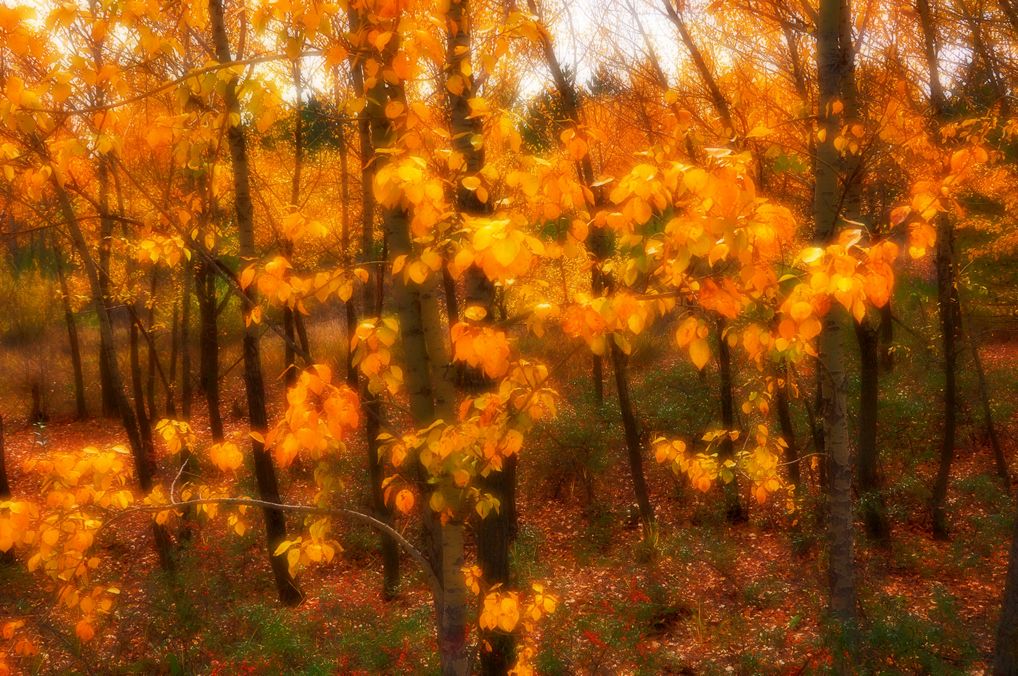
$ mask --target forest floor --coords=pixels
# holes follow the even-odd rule
[[[557,612],[542,624],[537,665],[542,673],[790,674],[823,672],[829,660],[822,621],[827,587],[817,472],[806,464],[807,493],[793,518],[780,495],[761,506],[751,504],[748,524],[727,525],[718,492],[696,493],[648,458],[645,468],[661,528],[657,552],[642,547],[616,413],[609,404],[604,422],[594,425],[584,395],[585,364],[578,361],[557,385],[563,394],[559,420],[535,429],[520,461],[520,528],[512,557],[518,579],[541,582],[562,600]],[[118,523],[99,543],[105,577],[123,590],[114,614],[91,643],[80,644],[37,580],[19,568],[0,571],[0,618],[26,617],[44,653],[20,664],[28,671],[143,673],[416,673],[436,670],[433,616],[423,581],[405,558],[403,589],[395,600],[383,601],[376,536],[361,528],[337,524],[335,534],[346,550],[331,564],[306,570],[300,581],[307,598],[297,610],[276,606],[258,517],[242,537],[228,532],[222,520],[200,528],[181,550],[175,575],[158,573],[145,518]],[[930,538],[927,510],[939,426],[934,379],[916,391],[917,372],[926,369],[917,352],[884,380],[880,437],[892,538],[887,547],[869,543],[857,528],[858,579],[865,630],[860,671],[875,673],[981,673],[989,661],[1005,571],[1013,504],[992,472],[992,460],[975,413],[966,413],[950,490],[952,539],[942,542]],[[687,364],[665,362],[650,348],[633,356],[634,398],[646,427],[661,433],[707,429],[714,417],[709,375],[700,379]],[[16,497],[28,487],[21,461],[41,450],[73,450],[122,442],[116,422],[54,420],[41,429],[8,414],[6,446],[11,483]],[[989,345],[983,350],[990,383],[1004,403],[997,412],[1013,470],[1018,468],[1013,440],[1018,422],[1009,394],[1017,391],[1018,345]],[[282,478],[283,493],[292,503],[310,498],[311,471],[298,467]],[[230,428],[242,439],[242,419],[230,408],[240,389],[223,398]],[[351,445],[343,468],[355,477],[363,463],[363,448]],[[346,486],[349,502],[363,505],[359,486]],[[193,421],[197,431],[205,429],[200,411]],[[242,471],[242,490],[254,491]],[[414,537],[416,523],[400,523]]]

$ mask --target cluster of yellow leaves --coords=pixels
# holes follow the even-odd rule
[[[688,350],[690,358],[695,366],[702,370],[709,360],[711,355],[711,350],[708,340],[710,332],[709,326],[699,317],[690,315],[681,321],[675,335],[676,343],[680,349],[684,348]]]
[[[280,226],[284,237],[291,242],[296,242],[302,239],[306,236],[321,237],[327,234],[327,228],[320,221],[306,218],[302,212],[297,209],[297,207],[291,206],[291,208],[284,214],[280,220]]]
[[[733,471],[736,463],[732,460],[728,460],[723,463],[718,460],[716,453],[699,453],[693,454],[687,453],[687,448],[685,442],[678,440],[671,440],[661,437],[652,441],[656,461],[660,464],[668,464],[673,472],[678,476],[686,475],[692,486],[702,492],[708,491],[720,475],[726,484],[734,476]]]
[[[218,469],[225,472],[230,472],[235,471],[243,465],[244,456],[237,444],[231,441],[223,441],[211,445],[208,449],[209,458]]]
[[[30,572],[40,572],[55,586],[58,607],[77,613],[76,633],[83,642],[93,638],[96,617],[109,614],[119,588],[91,583],[91,577],[102,561],[89,553],[102,519],[110,510],[123,509],[134,503],[133,494],[126,487],[130,477],[128,452],[119,446],[104,451],[89,446],[78,453],[53,453],[25,461],[25,470],[41,478],[42,499],[39,504],[24,502],[0,502],[0,550],[7,551],[13,546],[24,548],[28,554],[27,567]]]
[[[164,236],[157,234],[153,234],[138,242],[136,256],[139,261],[146,261],[154,264],[162,262],[171,267],[176,266],[183,257],[190,261],[192,251],[186,247],[182,238],[178,236]]]
[[[394,395],[400,390],[403,380],[402,368],[392,362],[392,349],[398,337],[399,329],[397,320],[392,317],[384,317],[380,319],[366,319],[359,323],[351,339],[351,349],[353,353],[352,363],[368,380],[369,391],[374,395],[387,390]]]
[[[867,302],[879,308],[888,302],[895,278],[891,264],[897,256],[898,248],[893,242],[883,241],[866,250],[858,246],[863,234],[860,229],[841,230],[837,242],[824,249],[817,247],[805,249],[798,259],[808,267],[808,279],[795,287],[782,304],[781,311],[785,318],[779,328],[780,337],[791,342],[796,336],[808,341],[820,333],[820,323],[817,318],[826,315],[832,298],[849,310],[858,322],[865,316]],[[793,328],[788,328],[788,321],[794,322]]]
[[[168,419],[160,419],[155,426],[155,431],[163,440],[165,444],[168,455],[175,455],[194,446],[195,440],[195,436],[189,424],[185,421]]]
[[[266,437],[266,445],[270,448],[276,463],[281,467],[287,467],[301,452],[315,461],[336,450],[344,448],[344,442],[351,432],[358,428],[360,421],[360,404],[357,394],[345,384],[337,386],[332,384],[332,370],[324,364],[315,364],[302,371],[295,385],[287,390],[288,406],[282,420]]]
[[[591,297],[583,293],[577,294],[573,302],[564,308],[561,313],[561,326],[566,335],[583,339],[594,354],[605,355],[611,338],[627,355],[631,350],[630,335],[637,336],[653,321],[655,310],[654,303],[641,300],[634,294],[621,290],[609,296]]]
[[[463,246],[456,254],[449,267],[450,273],[457,279],[472,263],[480,267],[488,278],[494,281],[509,282],[528,273],[536,259],[546,253],[542,241],[526,232],[525,225],[518,217],[474,217],[464,215],[463,226],[470,235],[470,246]]]
[[[524,598],[522,592],[502,590],[499,585],[492,587],[483,597],[478,624],[482,630],[497,632],[522,634],[516,662],[508,673],[520,676],[535,674],[536,671],[532,661],[537,651],[534,642],[534,636],[539,620],[554,613],[559,605],[558,598],[547,591],[542,584],[534,583],[531,587],[529,598]],[[464,574],[468,587],[476,593],[480,593],[480,572],[476,567],[464,568]]]
[[[392,264],[392,274],[396,276],[402,273],[404,282],[410,281],[422,286],[432,274],[441,270],[443,263],[441,254],[433,248],[423,249],[419,257],[411,258],[404,254],[394,258]]]
[[[785,441],[779,437],[770,442],[769,431],[765,425],[758,425],[754,438],[757,446],[739,453],[739,467],[753,483],[754,489],[754,496],[759,504],[764,504],[769,494],[777,491],[782,488],[782,481],[778,473],[779,453],[787,446]]]
[[[778,473],[779,452],[786,447],[784,440],[779,437],[771,441],[766,426],[760,424],[756,429],[755,437],[756,445],[751,449],[742,449],[737,452],[735,459],[720,460],[715,447],[723,441],[737,441],[740,436],[738,431],[717,430],[706,433],[702,440],[709,442],[704,452],[688,453],[685,442],[660,437],[651,442],[658,464],[667,464],[677,476],[685,475],[693,487],[705,493],[719,480],[725,484],[734,480],[736,471],[743,473],[753,484],[755,497],[760,504],[764,503],[769,494],[781,489],[783,484]]]
[[[279,556],[285,553],[290,574],[295,577],[302,568],[312,564],[328,563],[332,561],[336,553],[342,551],[341,545],[335,540],[329,537],[330,521],[324,518],[315,520],[308,529],[306,536],[300,536],[280,542],[274,552],[274,556]]]
[[[26,625],[25,620],[12,620],[4,623],[0,629],[0,638],[8,642],[12,642],[11,653],[16,657],[27,657],[36,655],[40,652],[37,645],[21,631]],[[9,676],[12,672],[11,668],[7,662],[8,653],[0,650],[0,676]]]
[[[374,195],[380,205],[391,208],[398,206],[409,211],[411,230],[415,238],[432,236],[436,225],[441,221],[448,210],[445,200],[445,190],[442,180],[429,174],[426,159],[417,155],[409,155],[396,158],[382,166],[375,174],[373,186]]]
[[[476,476],[487,476],[493,471],[501,471],[505,459],[518,453],[523,446],[525,433],[535,421],[550,418],[556,414],[556,393],[545,385],[549,375],[545,366],[520,360],[512,363],[494,391],[462,400],[457,421],[438,420],[425,429],[410,432],[396,437],[386,433],[379,435],[383,452],[392,466],[398,470],[413,456],[428,472],[431,489],[427,505],[445,521],[454,517],[470,504],[482,518],[499,508],[499,500],[473,486]],[[404,513],[408,513],[416,501],[408,488],[399,489],[399,475],[392,475],[384,483],[386,501]]]
[[[505,332],[486,325],[462,322],[457,322],[451,329],[451,338],[453,346],[453,360],[462,361],[472,367],[482,369],[486,376],[493,379],[503,376],[509,369],[510,348]]]

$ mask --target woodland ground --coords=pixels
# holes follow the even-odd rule
[[[817,474],[806,461],[809,490],[793,523],[780,496],[763,506],[752,505],[749,523],[731,527],[724,521],[718,492],[697,493],[647,458],[646,469],[662,532],[656,556],[641,546],[617,413],[609,403],[604,423],[597,422],[587,395],[586,357],[575,356],[559,374],[562,407],[558,420],[534,432],[520,462],[520,533],[512,555],[518,579],[542,581],[563,599],[559,609],[543,626],[537,663],[543,673],[817,673],[827,665],[822,618],[827,589]],[[220,523],[198,530],[183,550],[173,579],[157,572],[143,517],[118,524],[98,545],[108,551],[123,592],[114,618],[94,642],[81,646],[52,610],[52,600],[20,569],[0,571],[0,617],[27,616],[44,649],[38,671],[141,673],[417,673],[437,670],[431,608],[421,579],[404,559],[404,590],[394,601],[383,602],[375,535],[361,528],[342,526],[338,537],[346,552],[331,565],[306,571],[300,582],[308,597],[296,611],[276,607],[258,517],[244,536],[227,535]],[[962,378],[967,400],[950,494],[953,535],[949,542],[931,540],[926,508],[938,449],[940,376],[934,346],[916,338],[934,335],[935,307],[920,274],[899,289],[896,310],[909,330],[898,328],[896,369],[882,377],[880,440],[892,536],[889,548],[872,545],[859,534],[857,553],[866,635],[860,673],[979,673],[988,664],[1003,583],[1014,505],[993,474],[991,453],[984,442],[972,375]],[[20,461],[41,448],[67,450],[122,441],[114,420],[68,421],[69,379],[53,376],[52,420],[43,428],[26,425],[27,396],[19,375],[39,366],[66,374],[59,334],[49,343],[4,351],[7,379],[3,393],[9,474],[16,496],[26,484]],[[709,366],[703,377],[668,353],[666,333],[644,336],[633,357],[634,399],[647,429],[692,439],[716,422],[715,374]],[[998,325],[985,322],[983,353],[999,429],[1013,469],[1018,469],[1014,439],[1018,423],[1018,342]],[[339,320],[314,325],[313,340],[319,354],[341,354]],[[230,427],[243,433],[237,369],[228,372],[224,409]],[[292,502],[309,498],[310,470],[299,468],[282,476],[283,495]],[[803,406],[796,404],[800,453],[810,453]],[[344,461],[353,477],[363,464],[363,448],[354,443]],[[277,379],[269,398],[278,412],[282,389]],[[280,372],[272,344],[265,373]],[[349,486],[349,502],[362,505],[361,489]],[[199,407],[193,425],[204,436],[204,417]],[[235,348],[224,353],[224,370],[233,363]],[[742,367],[743,385],[756,371]]]

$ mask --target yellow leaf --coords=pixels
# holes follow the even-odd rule
[[[95,631],[90,622],[86,619],[82,619],[75,625],[75,633],[82,642],[88,642],[94,637]]]
[[[702,338],[697,338],[690,343],[689,351],[691,359],[698,369],[702,370],[708,361],[711,355],[710,347],[706,339]]]
[[[412,509],[415,503],[415,498],[413,493],[407,489],[403,489],[396,495],[395,502],[395,507],[403,514],[408,514]]]
[[[253,265],[246,268],[242,271],[240,280],[240,284],[241,288],[246,290],[249,287],[255,276],[255,268]]]

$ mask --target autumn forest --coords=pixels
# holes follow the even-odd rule
[[[0,0],[0,674],[1018,674],[1018,0]]]

